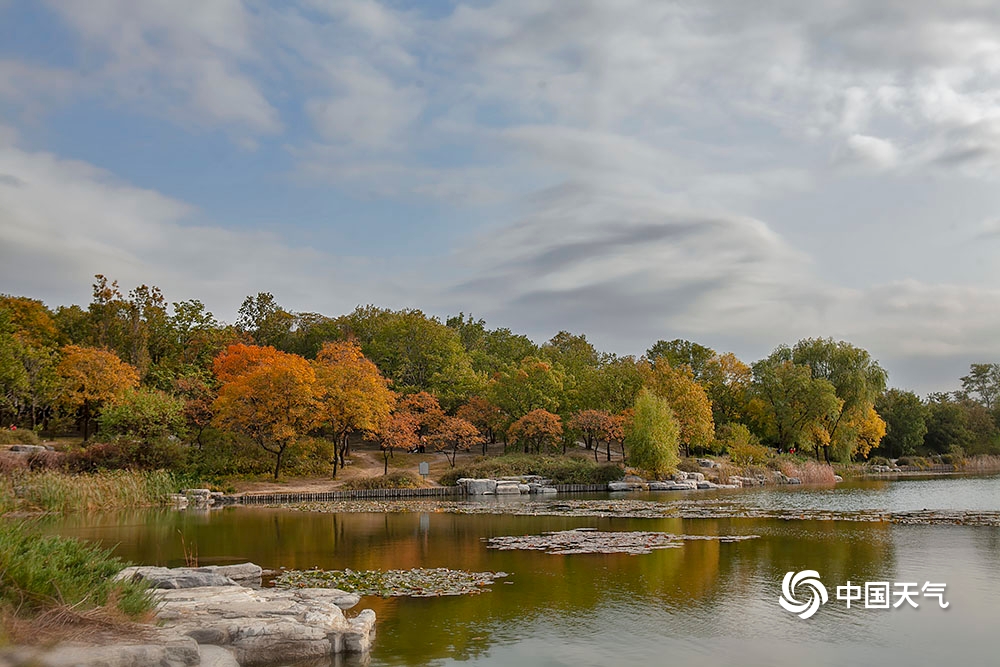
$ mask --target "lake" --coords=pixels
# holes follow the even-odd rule
[[[959,660],[967,664],[997,664],[998,643],[993,641],[1000,610],[1000,528],[953,525],[894,525],[889,523],[748,518],[694,519],[637,519],[546,516],[468,515],[439,512],[377,513],[320,513],[293,510],[237,507],[210,511],[164,511],[67,516],[50,525],[51,531],[106,543],[123,557],[142,564],[183,565],[183,543],[196,550],[201,565],[253,561],[266,568],[387,569],[434,567],[511,573],[480,595],[434,598],[364,598],[356,609],[373,608],[379,618],[371,665],[430,665],[525,666],[658,664],[713,665],[921,665]],[[1000,511],[1000,477],[940,477],[846,483],[834,489],[790,487],[724,492],[658,493],[627,497],[660,501],[682,498],[752,508],[910,511],[922,509]],[[497,551],[486,548],[485,537],[534,534],[582,527],[611,531],[657,531],[690,535],[757,535],[757,539],[728,543],[705,539],[642,555],[606,554],[553,555],[536,551]],[[866,609],[856,601],[849,610],[834,591],[849,580],[862,585],[867,581],[946,583],[947,610],[932,599],[916,596],[917,608]],[[818,570],[831,599],[805,621],[778,606],[782,579],[787,571]]]

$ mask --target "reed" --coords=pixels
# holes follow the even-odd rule
[[[807,460],[800,462],[782,461],[780,464],[780,470],[785,476],[798,478],[803,484],[836,485],[835,470],[829,465]]]
[[[89,510],[105,510],[163,505],[169,503],[169,495],[176,492],[183,483],[179,476],[166,471],[111,471],[89,474],[70,474],[54,471],[41,471],[5,476],[0,480],[0,510],[9,511],[16,508],[58,512]]]

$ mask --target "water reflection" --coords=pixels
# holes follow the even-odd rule
[[[364,599],[361,606],[375,609],[380,619],[372,665],[444,665],[459,661],[487,665],[569,665],[683,662],[687,664],[887,664],[922,664],[959,655],[975,665],[993,662],[992,623],[1000,609],[1000,528],[949,526],[896,526],[880,523],[754,519],[642,519],[394,513],[323,514],[271,509],[230,508],[212,512],[159,512],[67,517],[50,525],[50,530],[115,545],[119,555],[138,562],[174,566],[184,563],[181,535],[188,545],[195,544],[201,564],[254,561],[267,568],[391,569],[433,567],[512,572],[510,579],[482,595],[431,599]],[[948,585],[949,611],[928,607],[884,611],[848,609],[833,599],[807,622],[780,610],[776,601],[785,571],[818,569],[833,594],[836,585],[849,581],[945,581]],[[646,530],[698,535],[759,534],[759,539],[730,543],[698,541],[644,555],[604,554],[552,555],[539,552],[488,550],[482,540],[493,536],[534,534],[586,526],[602,530]],[[892,494],[893,484],[882,483],[882,493]]]

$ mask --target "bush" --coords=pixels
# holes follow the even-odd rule
[[[922,470],[931,468],[931,464],[925,457],[900,457],[897,461],[897,465],[901,467],[905,466],[908,467],[914,467]]]
[[[6,429],[0,429],[0,445],[14,445],[18,444],[31,445],[40,445],[41,441],[36,433],[29,429],[18,429],[14,430]]]
[[[495,478],[511,476],[538,475],[549,479],[556,484],[598,484],[621,479],[625,473],[620,464],[598,464],[588,457],[515,454],[509,454],[497,457],[478,457],[466,465],[449,471],[438,480],[442,485],[453,485],[461,478]]]
[[[109,605],[118,612],[134,618],[147,613],[153,608],[153,600],[144,584],[112,580],[113,576],[127,565],[111,555],[112,551],[72,539],[40,535],[25,524],[0,523],[0,603],[18,616],[28,617],[54,607],[72,607],[76,613]]]
[[[410,472],[393,472],[387,475],[372,477],[357,478],[345,482],[342,488],[346,490],[394,489],[401,489],[420,488],[424,485],[420,477]]]
[[[161,439],[171,435],[181,434],[185,428],[184,401],[162,391],[146,388],[125,391],[121,397],[102,411],[98,420],[102,434],[128,436],[144,440]]]
[[[68,454],[65,459],[65,467],[72,472],[96,472],[104,470],[153,470],[182,468],[187,462],[187,448],[179,442],[170,438],[157,438],[145,441],[132,437],[120,437],[110,442],[94,443]]]
[[[691,458],[685,458],[680,461],[677,467],[678,471],[689,472],[702,472],[702,468],[698,464],[696,460]]]
[[[885,457],[880,456],[876,456],[871,458],[867,461],[869,465],[876,466],[891,466],[891,461]]]
[[[788,477],[793,477],[797,478],[804,484],[815,484],[834,485],[836,482],[836,476],[832,467],[828,464],[819,463],[809,460],[794,462],[783,460],[780,464],[780,469],[782,473]]]

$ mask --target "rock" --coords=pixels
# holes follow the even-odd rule
[[[357,596],[335,589],[266,589],[254,590],[237,586],[222,586],[155,591],[160,604],[157,616],[163,627],[172,632],[187,635],[200,643],[220,646],[230,651],[240,665],[245,667],[323,658],[342,652],[365,652],[369,650],[374,632],[375,614],[367,609],[353,619],[346,619],[340,606],[351,606],[357,602]]]
[[[464,478],[459,480],[459,483],[464,486],[465,490],[468,495],[490,495],[496,493],[497,484],[496,480],[488,479],[470,479]]]
[[[678,471],[671,476],[674,481],[686,481],[688,478],[688,474],[682,471]]]
[[[789,477],[787,478],[786,479],[786,483],[789,484],[796,485],[801,484],[801,480],[798,478],[793,477]]]
[[[697,490],[697,482],[692,481],[688,482],[676,482],[672,484],[668,490],[674,491]]]
[[[496,484],[495,491],[496,495],[516,495],[521,493],[520,488],[520,484],[515,481],[498,481]]]
[[[651,491],[665,491],[669,490],[673,487],[673,483],[663,482],[650,482],[648,485],[648,489]]]
[[[193,667],[201,664],[197,642],[188,637],[172,635],[161,635],[156,643],[145,644],[133,643],[102,646],[86,646],[75,644],[64,644],[52,649],[19,649],[5,655],[0,654],[0,665],[7,664],[20,667]],[[216,667],[226,667],[226,663],[220,663]]]
[[[525,484],[521,483],[523,484],[518,484],[518,488],[520,493],[530,493],[531,489],[529,485]]]
[[[47,451],[46,446],[36,445],[28,445],[18,444],[10,447],[8,451],[19,453],[27,453],[27,454],[44,452]]]
[[[200,660],[199,667],[241,667],[231,652],[221,647],[212,645],[199,645],[198,649],[200,656]]]
[[[539,492],[543,494],[554,494],[558,493],[558,489],[557,489],[553,487],[541,487],[541,488]]]
[[[622,492],[631,490],[631,486],[627,482],[621,481],[616,482],[609,482],[607,486],[608,486],[608,491],[613,492]]]
[[[717,485],[711,482],[705,480],[696,482],[697,486],[697,489],[704,490],[717,488]]]
[[[836,483],[843,482],[844,480],[842,476],[838,475],[834,475],[834,478]]]
[[[688,481],[703,482],[705,478],[704,474],[699,472],[692,472],[687,474],[686,478]]]
[[[114,577],[118,579],[127,580],[144,580],[149,582],[151,587],[157,589],[183,589],[203,587],[239,586],[236,582],[224,575],[206,568],[170,568],[150,566],[126,567]]]

